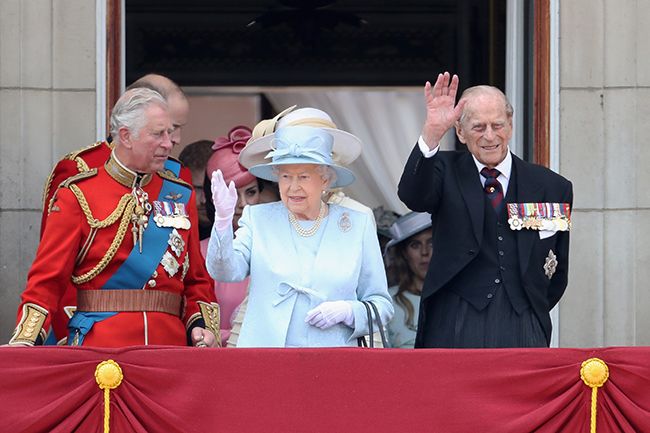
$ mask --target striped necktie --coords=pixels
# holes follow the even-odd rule
[[[495,212],[499,213],[503,206],[503,192],[502,187],[500,183],[497,179],[500,174],[499,170],[495,169],[489,169],[485,166],[481,171],[481,175],[483,175],[486,179],[484,187],[484,190],[488,197],[495,211]]]

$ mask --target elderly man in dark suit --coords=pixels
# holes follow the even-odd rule
[[[567,285],[570,215],[573,196],[571,182],[546,168],[525,162],[510,152],[508,143],[512,135],[512,107],[503,93],[492,86],[478,86],[467,89],[455,106],[458,78],[446,72],[439,75],[433,87],[427,81],[425,88],[427,114],[421,137],[410,155],[399,185],[398,195],[411,210],[432,213],[434,251],[423,288],[415,347],[546,347],[550,344],[551,324],[549,312],[561,297]],[[460,142],[467,145],[469,151],[439,151],[439,143],[446,131],[454,125]]]

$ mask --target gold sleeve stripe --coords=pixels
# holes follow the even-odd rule
[[[26,345],[33,346],[39,335],[45,340],[46,334],[43,328],[44,323],[48,314],[48,311],[42,307],[32,303],[27,303],[23,305],[22,312],[22,316],[9,343],[11,345]]]
[[[211,331],[215,335],[217,346],[221,346],[220,325],[220,306],[216,303],[209,303],[198,301],[198,304],[203,318],[205,323],[205,328]]]

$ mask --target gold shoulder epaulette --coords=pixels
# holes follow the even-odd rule
[[[177,158],[173,156],[169,155],[171,156],[168,156],[168,159],[172,159],[171,160],[176,162],[182,165],[183,166],[182,162]]]
[[[88,171],[90,168],[84,159],[79,156],[81,154],[87,151],[102,145],[105,141],[99,141],[93,144],[69,153],[62,158],[62,160],[70,160],[76,162],[78,172]],[[46,203],[46,199],[52,186],[52,182],[54,178],[56,168],[59,167],[57,163],[52,169],[45,183],[42,201],[44,208],[50,205]],[[111,148],[111,143],[107,142],[105,143]]]
[[[47,210],[48,216],[51,212],[59,210],[55,203],[57,199],[57,195],[60,188],[70,188],[70,186],[84,179],[92,177],[96,175],[98,171],[96,167],[87,171],[83,171],[67,178],[67,179],[60,183],[57,189],[53,194],[47,206]]]
[[[158,175],[164,179],[180,184],[189,188],[192,189],[192,186],[188,183],[175,175],[171,170],[165,169],[167,170],[162,170],[157,172]]]
[[[65,159],[74,160],[82,154],[99,146],[103,145],[106,141],[98,141],[88,146],[86,146],[82,148],[69,153],[62,159]],[[109,146],[110,148],[110,143]]]
[[[64,187],[69,188],[70,185],[78,182],[82,180],[87,178],[94,177],[98,172],[97,168],[93,168],[86,171],[81,172],[75,175],[69,177],[64,181],[60,185],[60,187]]]
[[[104,141],[98,141],[93,144],[67,154],[64,158],[70,160],[74,161],[77,165],[77,167],[80,172],[84,171],[88,171],[90,168],[84,159],[83,160],[82,154],[105,144],[112,149],[114,145],[110,142]]]

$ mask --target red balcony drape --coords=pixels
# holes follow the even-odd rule
[[[367,349],[206,349],[159,347],[137,347],[114,349],[42,347],[38,348],[0,348],[0,432],[101,432],[103,428],[103,394],[94,379],[95,368],[103,360],[114,359],[125,374],[121,386],[111,391],[110,427],[112,432],[374,432],[464,432],[589,432],[591,391],[580,378],[581,362],[596,356],[609,366],[609,378],[597,394],[597,432],[650,432],[650,347],[586,349],[413,350]]]

